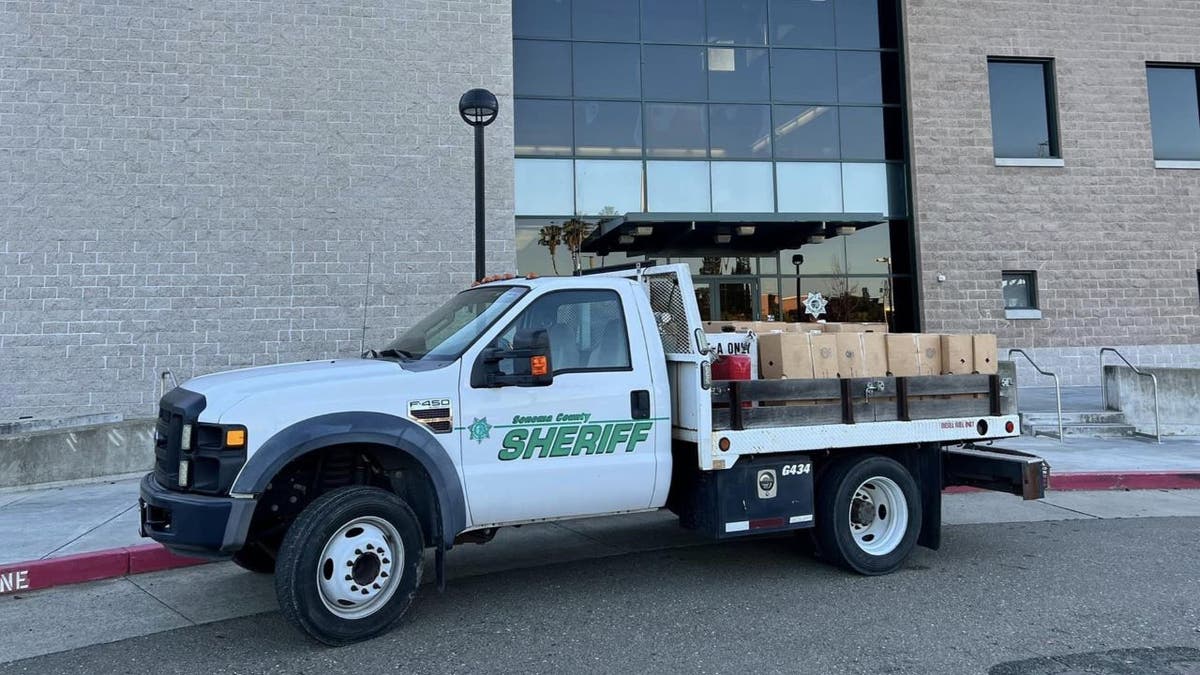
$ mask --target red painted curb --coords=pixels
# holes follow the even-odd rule
[[[1153,489],[1200,489],[1200,473],[1174,472],[1087,472],[1056,474],[1052,472],[1049,478],[1049,489],[1062,491],[1083,490],[1130,490]]]
[[[180,556],[171,553],[159,544],[148,544],[84,553],[54,558],[0,565],[0,596],[23,591],[32,591],[58,586],[120,577],[133,574],[197,565],[208,561]]]

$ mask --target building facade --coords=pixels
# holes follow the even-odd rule
[[[0,419],[96,412],[151,415],[164,369],[181,378],[241,366],[345,356],[388,339],[472,278],[471,131],[457,116],[457,97],[469,87],[488,86],[502,101],[498,121],[487,129],[488,267],[559,274],[637,260],[682,261],[693,266],[702,310],[710,318],[802,319],[796,300],[811,291],[832,299],[829,319],[887,321],[900,330],[996,332],[1003,347],[1023,347],[1075,385],[1097,381],[1100,346],[1117,346],[1136,364],[1200,365],[1200,108],[1200,5],[1169,0],[979,0],[554,0],[303,3],[288,11],[241,0],[169,6],[140,3],[8,3],[0,12],[0,352]],[[702,235],[647,248],[642,231],[690,220]],[[588,247],[591,232],[623,226],[628,250]]]

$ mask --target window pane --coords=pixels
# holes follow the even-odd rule
[[[889,209],[884,213],[891,217],[906,217],[908,213],[907,186],[907,176],[904,164],[888,163],[887,169]]]
[[[576,196],[575,211],[581,215],[611,215],[642,211],[642,161],[582,160],[577,160],[576,165]]]
[[[879,0],[837,0],[836,17],[837,45],[842,48],[877,48],[881,46],[880,41]]]
[[[648,42],[673,42],[690,43],[703,42],[705,35],[705,13],[704,0],[642,0],[642,31],[643,39]]]
[[[516,155],[570,155],[572,150],[571,104],[566,101],[556,101],[517,99],[514,104],[514,127],[515,141],[514,150]]]
[[[875,261],[890,256],[890,236],[889,223],[885,222],[860,228],[852,235],[837,238],[843,239],[846,247],[847,274],[875,274],[886,275],[888,271],[888,263]]]
[[[708,41],[714,44],[737,44],[766,45],[767,19],[766,0],[709,0],[707,13]]]
[[[900,110],[896,109],[848,107],[841,107],[840,111],[840,129],[841,155],[843,159],[864,160],[903,159],[903,133]]]
[[[709,192],[709,163],[701,161],[649,161],[647,165],[647,194],[648,210],[654,212],[711,212],[711,207]]]
[[[659,157],[707,157],[707,106],[699,104],[649,103],[646,106],[646,143],[647,155]]]
[[[770,7],[771,33],[772,44],[811,47],[834,47],[834,16],[833,3],[829,0],[771,0]]]
[[[769,61],[767,49],[758,49],[708,48],[709,95],[711,100],[730,101],[765,101],[769,99]]]
[[[653,98],[671,100],[703,100],[707,98],[707,77],[705,63],[705,48],[699,47],[645,45],[643,49],[643,74],[645,91]]]
[[[898,59],[894,53],[864,52],[838,52],[838,100],[843,103],[865,103],[874,104],[899,102],[899,84]]]
[[[1191,68],[1147,67],[1147,73],[1155,160],[1200,160],[1200,103],[1198,99],[1198,78],[1200,70]]]
[[[1005,158],[1045,158],[1058,156],[1049,121],[1046,85],[1046,64],[1038,62],[1013,62],[991,61],[989,67],[990,101],[995,156]]]
[[[635,41],[639,39],[638,0],[573,0],[573,35],[575,39]]]
[[[573,43],[574,88],[575,96],[609,98],[641,98],[640,78],[640,57],[638,45]]]
[[[535,273],[543,276],[567,274],[572,271],[570,255],[566,247],[561,244],[561,229],[562,219],[530,219],[518,218],[516,230],[516,260],[519,273],[524,274]],[[556,241],[554,256],[551,256],[548,241]],[[557,230],[550,235],[550,230]]]
[[[710,130],[711,156],[715,158],[743,159],[760,158],[770,158],[771,151],[770,107],[765,105],[711,105],[709,110]]]
[[[1036,309],[1034,281],[1032,273],[1003,273],[1002,278],[1003,293],[1006,309]]]
[[[806,244],[799,249],[782,251],[780,258],[783,276],[795,276],[797,268],[792,261],[795,254],[803,255],[803,261],[799,267],[799,275],[812,275],[841,274],[846,273],[847,266],[845,256],[845,237],[831,237],[822,242],[811,244]]]
[[[641,104],[634,102],[600,101],[576,101],[575,106],[575,132],[576,154],[588,156],[607,156],[640,157],[642,152]]]
[[[796,162],[780,162],[776,164],[777,192],[780,212],[799,212],[832,213],[842,212],[842,193],[840,165],[836,163]]]
[[[572,160],[516,159],[514,163],[515,201],[515,210],[518,215],[569,215],[574,212],[572,182]]]
[[[772,95],[775,100],[815,103],[831,103],[837,100],[836,52],[811,50],[789,50],[777,49],[772,51],[771,82]]]
[[[570,22],[571,6],[569,0],[513,0],[513,33],[515,37],[548,38],[568,39],[570,35]]]
[[[774,211],[774,199],[772,165],[768,162],[713,162],[711,167],[712,197],[712,211],[717,212],[769,213]]]
[[[887,284],[885,278],[858,278],[842,276],[829,276],[827,277],[801,277],[798,281],[798,293],[801,300],[809,293],[820,293],[828,302],[825,315],[819,317],[831,322],[884,322],[883,299]],[[801,304],[799,311],[803,321],[811,321]],[[790,297],[791,287],[785,283]]]
[[[878,213],[889,216],[889,197],[886,165],[881,163],[868,164],[862,163],[843,163],[842,167],[843,187],[843,200],[845,211],[849,213]]]
[[[508,327],[501,333],[494,344],[505,343],[514,344],[518,329],[545,329],[549,334],[552,366],[555,373],[586,370],[630,367],[630,351],[622,307],[618,296],[613,291],[570,291],[549,294],[537,299]],[[501,363],[501,370],[508,373],[507,364]]]
[[[514,40],[514,89],[516,95],[547,96],[571,96],[570,43],[520,40]]]
[[[839,156],[838,133],[838,109],[830,106],[775,106],[774,131],[775,157],[779,158],[796,159],[835,159]]]

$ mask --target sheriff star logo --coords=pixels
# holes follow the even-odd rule
[[[490,438],[490,432],[493,426],[488,423],[486,417],[484,418],[474,418],[473,421],[467,428],[470,434],[470,440],[474,440],[481,444],[486,439]]]

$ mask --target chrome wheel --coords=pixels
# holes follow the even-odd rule
[[[881,476],[874,476],[862,482],[855,491],[851,501],[848,515],[851,533],[857,546],[866,553],[877,556],[887,555],[897,548],[905,537],[908,520],[908,505],[903,491],[894,480]]]
[[[404,546],[398,530],[386,520],[372,516],[362,516],[354,519],[343,525],[326,543],[317,564],[317,580],[322,602],[331,613],[343,619],[359,619],[373,614],[386,604],[396,590],[399,575],[404,568]]]

